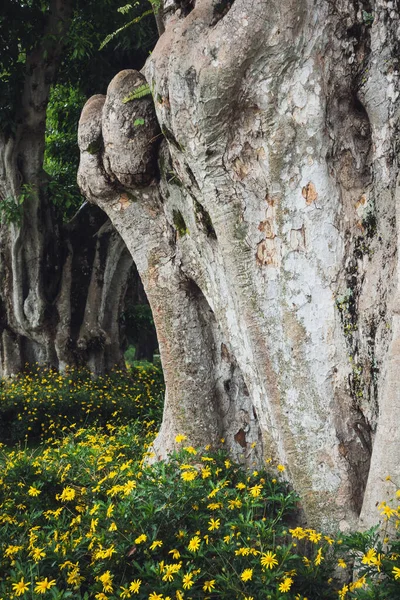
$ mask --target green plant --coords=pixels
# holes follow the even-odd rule
[[[101,50],[111,41],[117,36],[128,28],[138,23],[143,20],[147,16],[155,14],[153,8],[145,11],[140,15],[133,18],[133,19],[126,23],[110,34],[108,34],[101,44],[99,48]],[[132,5],[128,4],[123,7],[116,9],[123,14],[127,14],[128,11],[132,9]]]
[[[0,222],[7,225],[12,223],[18,225],[22,224],[21,223],[23,212],[23,203],[27,200],[31,199],[36,193],[35,185],[29,184],[22,184],[19,196],[16,198],[10,196],[3,198],[0,202]]]
[[[161,368],[148,363],[136,363],[126,372],[115,370],[108,374],[94,379],[89,370],[69,368],[63,375],[51,369],[37,368],[0,382],[0,440],[9,443],[27,440],[38,440],[56,436],[70,427],[89,426],[95,424],[102,427],[112,424],[124,423],[138,418],[160,423],[161,417],[164,386]]]
[[[174,209],[173,212],[173,222],[176,229],[178,233],[179,237],[183,237],[185,235],[189,233],[189,231],[187,227],[184,219],[180,211]]]
[[[312,529],[289,528],[288,519],[295,515],[297,497],[282,480],[283,465],[276,469],[247,472],[231,461],[223,450],[207,448],[199,451],[185,444],[185,435],[176,436],[182,450],[170,456],[169,463],[143,464],[144,453],[150,454],[154,429],[149,425],[145,434],[139,423],[118,427],[110,426],[107,434],[95,429],[80,429],[57,442],[48,443],[35,450],[4,451],[0,455],[2,478],[0,485],[0,593],[9,599],[15,590],[25,586],[31,598],[41,597],[40,584],[46,581],[52,584],[45,592],[51,597],[94,600],[134,598],[141,600],[231,598],[266,598],[288,600],[304,600],[306,590],[310,590],[311,598],[336,599],[334,583],[326,584],[332,569],[332,539]]]
[[[371,27],[374,21],[374,16],[372,12],[368,12],[364,10],[362,12],[362,17],[364,24]]]
[[[146,83],[141,85],[136,88],[129,94],[125,97],[123,98],[122,102],[125,103],[142,98],[151,94],[152,93],[148,83]]]

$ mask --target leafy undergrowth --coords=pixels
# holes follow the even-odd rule
[[[186,446],[167,463],[144,466],[143,456],[154,435],[151,423],[146,423],[147,434],[136,424],[119,427],[110,426],[108,435],[93,429],[81,429],[58,442],[47,443],[38,449],[9,451],[3,455],[1,494],[1,540],[0,593],[7,599],[20,594],[27,598],[39,597],[108,600],[132,597],[155,600],[163,598],[303,598],[306,593],[314,597],[320,581],[326,580],[330,563],[327,552],[332,540],[312,530],[295,530],[293,536],[288,532],[287,518],[295,511],[297,498],[280,480],[265,471],[247,473],[232,463],[222,451],[197,453],[193,447]],[[332,588],[324,591],[323,599],[336,597]],[[304,534],[301,554],[297,554],[300,531]]]
[[[65,373],[39,367],[11,378],[0,380],[0,441],[8,443],[29,440],[37,440],[59,435],[65,428],[96,425],[105,427],[108,423],[118,424],[137,419],[155,420],[158,424],[161,420],[164,385],[161,368],[148,363],[131,366],[127,372],[116,370],[107,375],[101,376],[94,379],[89,371],[84,369],[68,368]]]
[[[312,529],[296,526],[298,498],[283,480],[285,472],[283,465],[250,472],[232,463],[224,451],[207,448],[201,451],[188,446],[184,435],[176,437],[181,449],[166,463],[148,464],[152,441],[156,433],[161,402],[154,398],[154,380],[143,375],[135,385],[144,387],[141,403],[137,401],[133,419],[123,425],[111,421],[119,418],[118,404],[110,421],[100,427],[66,427],[34,448],[0,448],[0,600],[37,599],[116,600],[130,598],[142,600],[321,600],[357,598],[365,600],[395,600],[400,597],[400,535],[384,539],[377,527],[366,533],[334,538]],[[384,503],[379,507],[384,527],[400,518],[399,491],[393,499],[393,506]],[[103,390],[97,381],[76,373],[70,378],[80,390],[86,386],[85,398],[91,397],[90,386]],[[118,382],[116,392],[110,383],[110,400],[129,391]],[[39,377],[54,378],[57,392],[57,375],[42,372]],[[350,583],[343,583],[352,571],[357,577]],[[55,395],[55,406],[62,406]]]

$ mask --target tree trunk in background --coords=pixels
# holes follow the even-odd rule
[[[26,75],[19,105],[16,109],[14,132],[0,134],[0,195],[2,223],[0,229],[0,377],[17,373],[29,362],[63,368],[67,364],[86,364],[97,374],[123,362],[122,345],[120,341],[119,320],[126,288],[132,273],[132,259],[119,235],[115,232],[106,216],[96,207],[85,206],[67,226],[62,225],[49,196],[48,176],[43,170],[46,112],[51,85],[54,81],[70,20],[71,4],[70,0],[52,0],[47,24],[42,38],[26,60]],[[7,223],[7,211],[14,211],[14,217]]]
[[[11,236],[2,235],[0,270],[3,284],[0,294],[2,309],[0,324],[0,377],[17,374],[27,365],[36,363],[63,370],[68,365],[86,366],[95,374],[104,373],[116,366],[124,367],[123,349],[125,344],[120,320],[125,304],[125,296],[128,285],[135,276],[132,258],[121,238],[102,211],[86,203],[70,223],[59,229],[56,236],[57,219],[53,221],[54,229],[47,232],[47,261],[43,256],[31,261],[18,260],[18,269],[14,279],[15,265],[9,257],[16,243]],[[41,293],[41,303],[29,303],[32,287],[31,272],[36,270],[39,281],[37,288]],[[26,250],[23,237],[18,250],[23,257]],[[21,293],[20,297],[13,296],[13,283]],[[22,313],[24,320],[18,318]]]
[[[346,530],[360,523],[366,528],[378,520],[374,504],[393,492],[393,484],[384,480],[389,473],[397,484],[400,479],[400,395],[396,378],[399,360],[399,304],[397,252],[400,197],[398,185],[398,11],[384,0],[368,3],[353,1],[198,0],[194,2],[165,2],[165,30],[143,70],[154,98],[145,97],[125,103],[123,99],[145,80],[137,71],[123,71],[111,81],[106,97],[96,96],[88,101],[81,116],[79,140],[81,152],[79,183],[86,196],[105,211],[125,241],[139,271],[154,314],[167,389],[163,423],[154,448],[161,458],[174,448],[175,434],[184,432],[192,445],[218,444],[221,436],[234,457],[251,466],[270,456],[287,465],[290,480],[301,495],[306,516],[313,525]]]

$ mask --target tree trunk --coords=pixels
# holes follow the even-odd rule
[[[154,314],[167,389],[163,423],[154,447],[159,458],[169,455],[176,433],[185,433],[192,445],[218,444],[221,438],[234,457],[251,466],[270,456],[286,465],[291,482],[301,495],[306,516],[313,525],[349,530],[360,521],[365,528],[376,522],[375,502],[394,490],[384,477],[400,478],[400,449],[396,407],[400,402],[396,381],[398,354],[397,230],[399,193],[397,155],[399,95],[397,45],[398,12],[379,0],[370,8],[357,1],[196,0],[165,3],[165,30],[143,70],[153,95],[124,103],[124,98],[145,80],[136,71],[124,71],[113,79],[106,95],[90,98],[81,115],[79,140],[81,152],[79,183],[86,196],[105,211],[125,241],[139,271]]]
[[[71,0],[51,0],[49,15],[42,37],[26,60],[26,74],[19,104],[16,108],[14,132],[0,133],[0,200],[1,204],[0,273],[2,285],[0,291],[0,377],[17,373],[29,362],[63,368],[68,364],[87,364],[97,373],[123,363],[119,321],[125,290],[132,273],[132,259],[120,237],[113,229],[106,217],[98,208],[85,206],[67,227],[62,224],[51,201],[47,175],[43,170],[46,112],[51,84],[54,82],[70,20]]]

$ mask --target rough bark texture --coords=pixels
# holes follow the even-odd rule
[[[398,362],[399,358],[398,271],[397,258],[399,211],[398,163],[398,64],[399,14],[396,2],[254,0],[177,2],[165,1],[165,30],[143,70],[153,96],[123,103],[125,96],[144,81],[136,71],[122,71],[111,83],[106,97],[95,96],[84,107],[80,123],[80,184],[87,197],[106,212],[125,241],[139,271],[154,314],[167,388],[163,423],[154,447],[161,458],[173,448],[176,433],[186,433],[193,445],[217,444],[222,436],[234,457],[250,465],[270,456],[287,465],[290,479],[303,498],[304,511],[311,524],[349,529],[359,522],[366,528],[377,520],[374,503],[393,491],[385,476],[400,477]]]

